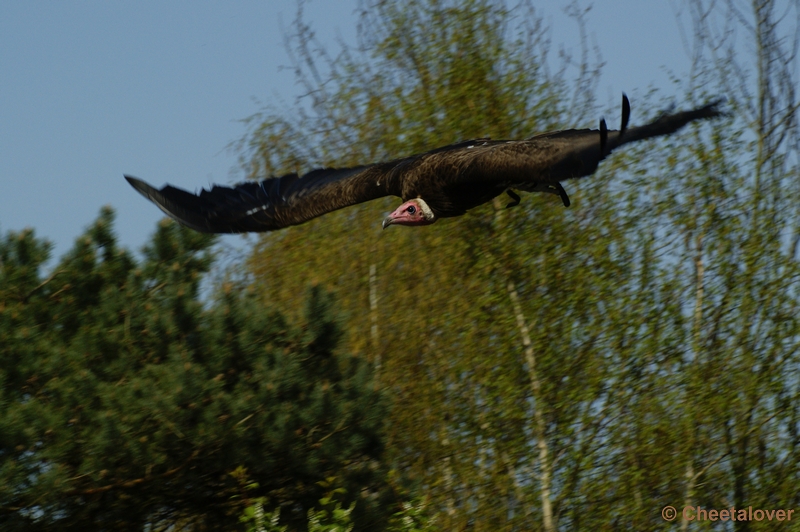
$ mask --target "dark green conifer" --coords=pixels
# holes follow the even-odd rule
[[[381,438],[385,404],[371,382],[371,370],[364,361],[336,349],[341,336],[330,297],[318,288],[308,293],[303,327],[289,324],[276,310],[259,305],[250,293],[230,283],[204,305],[199,296],[201,280],[212,264],[211,239],[166,220],[160,224],[141,261],[116,245],[112,210],[106,209],[45,280],[39,275],[50,246],[29,231],[7,234],[0,244],[0,398],[0,524],[4,530],[144,530],[145,526],[190,525],[196,530],[236,529],[239,515],[252,499],[261,498],[270,507],[283,506],[282,520],[305,524],[307,509],[317,504],[327,489],[317,483],[332,477],[351,494],[358,495],[362,488],[379,489]],[[376,517],[366,499],[354,517],[361,524]]]

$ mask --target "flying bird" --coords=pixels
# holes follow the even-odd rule
[[[265,232],[300,224],[335,210],[387,196],[399,196],[404,202],[383,221],[383,228],[393,225],[419,226],[432,224],[442,218],[458,216],[506,192],[513,201],[507,205],[511,207],[521,202],[517,191],[550,193],[559,196],[565,207],[571,203],[560,181],[592,175],[601,161],[615,149],[627,143],[673,133],[692,121],[720,116],[720,100],[692,110],[671,114],[665,113],[649,124],[629,129],[630,103],[623,93],[620,130],[609,130],[602,118],[598,129],[565,130],[539,134],[523,140],[492,140],[488,138],[468,140],[409,157],[357,167],[315,169],[301,176],[294,174],[241,183],[232,187],[216,186],[196,194],[168,185],[158,189],[135,177],[124,176],[132,186],[178,222],[203,233]]]

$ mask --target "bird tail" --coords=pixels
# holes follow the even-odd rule
[[[614,138],[608,138],[609,151],[630,142],[671,134],[693,121],[718,117],[724,114],[720,109],[723,99],[719,99],[704,106],[691,110],[672,114],[664,113],[651,123],[627,129],[623,128]]]

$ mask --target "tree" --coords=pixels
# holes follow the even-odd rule
[[[796,124],[792,84],[778,66],[787,59],[768,2],[756,2],[756,27],[760,101],[744,95],[732,97],[730,119],[632,148],[607,160],[593,178],[571,185],[574,207],[565,211],[553,199],[528,196],[520,207],[506,211],[498,201],[458,220],[415,230],[381,232],[375,222],[391,203],[353,208],[262,238],[249,264],[259,296],[291,309],[293,294],[313,281],[334,288],[347,315],[350,349],[367,354],[380,367],[379,382],[394,401],[386,452],[404,488],[430,495],[435,518],[447,529],[522,530],[653,528],[664,525],[660,512],[666,504],[719,508],[756,503],[775,508],[796,506],[797,467],[798,339],[797,247]],[[345,166],[401,156],[472,137],[521,137],[552,128],[594,126],[593,82],[597,71],[585,46],[574,81],[567,63],[557,71],[548,70],[546,29],[527,3],[510,8],[499,1],[364,3],[359,47],[329,57],[299,16],[289,43],[296,54],[296,72],[308,96],[289,111],[269,109],[251,119],[251,132],[239,143],[248,175],[258,177],[321,166]],[[700,52],[684,98],[698,105],[742,77],[713,69]],[[704,24],[711,8],[695,1]],[[585,14],[572,5],[572,12],[581,24]]]
[[[261,498],[269,508],[282,507],[284,522],[304,527],[306,514],[326,491],[317,483],[331,476],[352,495],[369,488],[376,495],[360,501],[353,518],[359,527],[373,529],[382,517],[373,501],[382,495],[381,437],[386,404],[374,386],[367,362],[337,349],[341,337],[330,296],[317,287],[307,294],[303,326],[293,326],[276,311],[260,306],[252,294],[229,282],[205,306],[198,294],[201,280],[212,264],[211,239],[167,221],[160,224],[141,261],[118,247],[113,231],[113,213],[107,208],[45,280],[38,273],[50,246],[29,231],[7,234],[0,244],[0,458],[0,517],[6,530],[157,530],[178,526],[194,530],[238,528],[238,516],[253,498]]]
[[[602,310],[582,305],[610,286],[618,271],[600,234],[612,230],[597,223],[608,213],[600,187],[597,201],[586,211],[548,211],[546,199],[531,197],[525,207],[499,217],[494,206],[476,210],[475,216],[422,231],[381,233],[364,212],[376,206],[351,209],[264,238],[250,265],[264,299],[291,306],[291,295],[311,280],[339,287],[338,299],[349,314],[351,346],[380,362],[380,381],[395,401],[390,440],[397,469],[434,494],[434,507],[444,514],[443,525],[452,529],[471,521],[487,528],[507,522],[510,511],[517,526],[529,526],[556,485],[551,475],[548,488],[530,482],[530,471],[546,467],[583,432],[562,437],[550,454],[540,455],[538,449],[563,427],[581,425],[602,390],[598,361],[592,354],[599,346],[596,332],[585,337],[577,323],[602,321]],[[252,133],[241,146],[249,146],[248,167],[253,176],[299,170],[301,165],[346,165],[419,151],[474,136],[519,137],[560,125],[568,110],[592,107],[584,91],[567,96],[566,70],[550,73],[547,68],[545,30],[528,5],[509,10],[496,2],[411,2],[399,7],[384,3],[368,4],[362,17],[364,56],[350,50],[328,63],[331,79],[317,85],[319,68],[299,71],[314,101],[291,112],[297,123],[280,115],[256,116]],[[536,341],[546,347],[538,365],[546,399],[533,397],[532,372],[526,369],[517,317],[522,312],[526,320],[542,316],[537,329],[551,332]],[[301,20],[296,23],[298,66],[316,64],[310,31]],[[564,352],[577,349],[583,355],[573,366],[558,366]],[[537,302],[550,297],[549,314],[531,307],[533,293]],[[545,401],[549,411],[542,426],[532,420]],[[591,85],[594,70],[586,64],[579,86]],[[562,313],[574,310],[575,324],[564,330]],[[573,475],[583,468],[583,458],[576,458],[568,468]],[[511,292],[523,299],[520,313],[514,309]],[[571,257],[560,265],[548,260],[549,255]],[[547,432],[537,441],[531,441],[531,430]],[[588,433],[596,433],[600,425],[586,422]],[[582,271],[583,280],[563,273]],[[531,257],[527,249],[542,249]]]

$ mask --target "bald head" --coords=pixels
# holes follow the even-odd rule
[[[388,216],[384,220],[382,225],[384,229],[390,225],[406,225],[410,226],[429,225],[436,221],[436,216],[424,200],[420,198],[415,198],[404,203]]]

